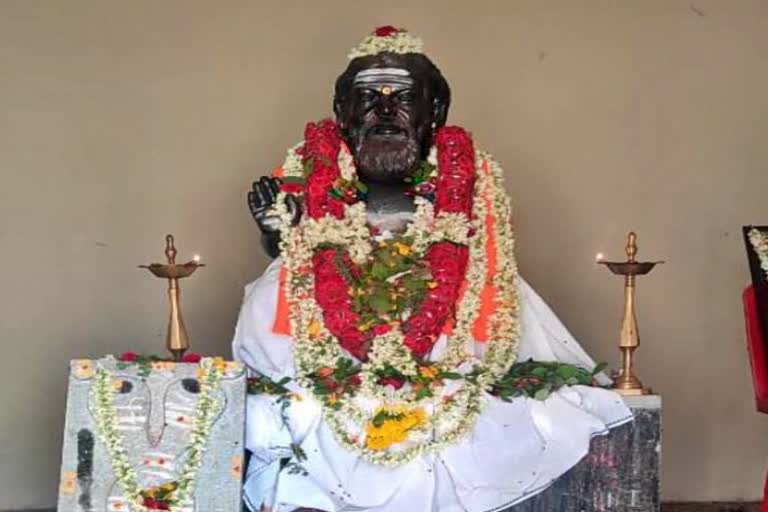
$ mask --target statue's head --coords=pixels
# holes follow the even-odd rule
[[[386,183],[398,183],[411,174],[420,161],[426,158],[436,129],[445,124],[450,102],[450,90],[447,82],[437,67],[420,50],[420,41],[393,27],[382,27],[355,49],[348,67],[337,79],[335,88],[334,111],[343,136],[355,157],[359,176],[365,180]]]

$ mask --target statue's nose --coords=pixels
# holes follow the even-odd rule
[[[396,110],[396,107],[393,100],[388,97],[383,97],[378,105],[377,112],[380,117],[388,118],[393,116]]]

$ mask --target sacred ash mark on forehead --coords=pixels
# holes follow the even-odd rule
[[[396,91],[413,86],[413,81],[408,70],[400,68],[370,68],[362,70],[355,75],[354,82],[354,87],[380,89],[384,87],[390,87],[390,90]]]

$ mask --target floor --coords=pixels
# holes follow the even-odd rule
[[[668,503],[662,504],[661,512],[760,512],[760,502],[748,503],[734,503],[712,502],[710,503]],[[8,511],[6,512],[56,512],[52,509],[39,509],[35,510],[30,510]]]

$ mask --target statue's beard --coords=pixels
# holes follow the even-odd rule
[[[355,159],[359,175],[363,178],[368,180],[388,183],[397,182],[402,182],[404,178],[408,177],[420,159],[420,146],[415,137],[409,135],[407,136],[390,138],[371,135],[361,138],[355,149]]]

